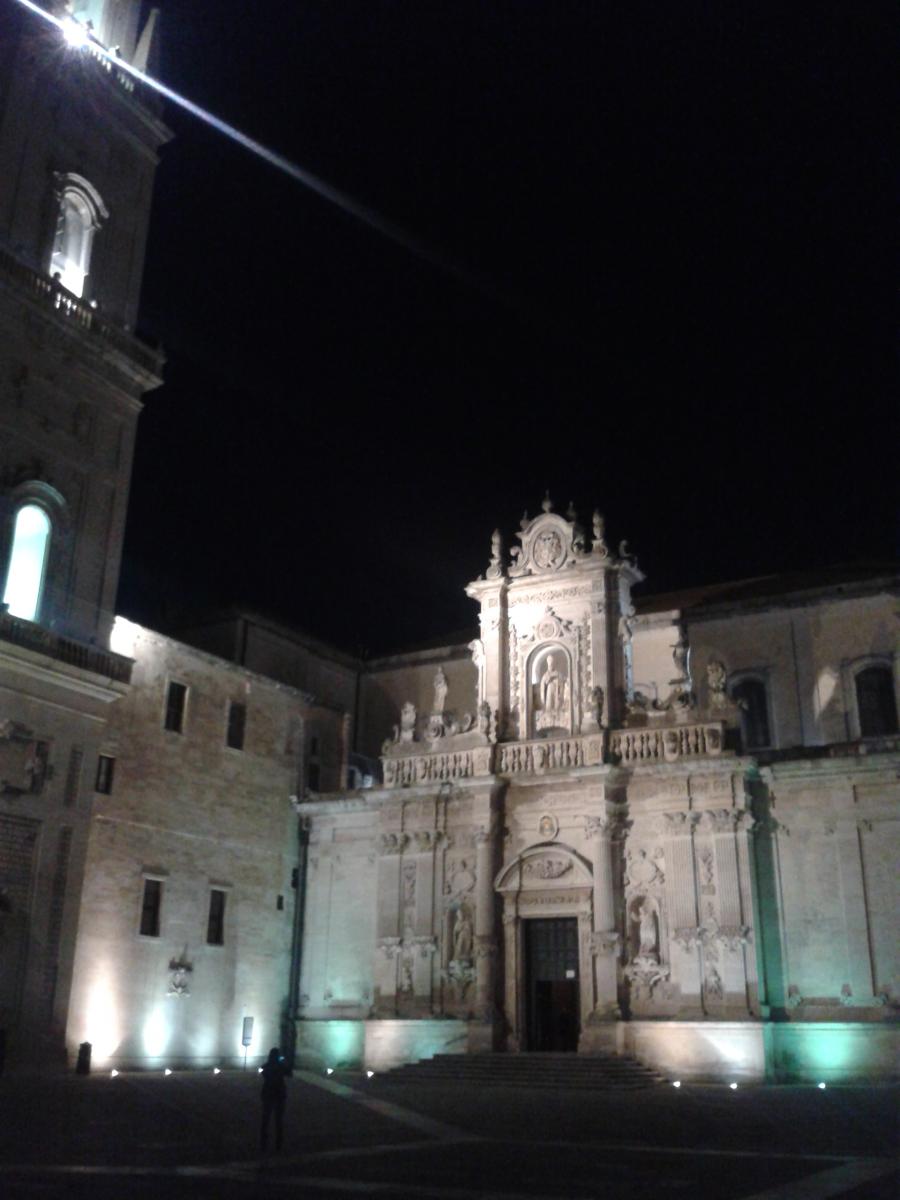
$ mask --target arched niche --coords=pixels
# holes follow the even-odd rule
[[[575,688],[574,666],[571,651],[559,641],[540,644],[529,656],[527,664],[527,675],[529,694],[530,736],[537,738],[543,737],[570,736],[573,731],[574,692]]]

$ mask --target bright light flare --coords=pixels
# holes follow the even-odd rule
[[[330,1076],[331,1075],[333,1074],[333,1068],[328,1067],[327,1069],[326,1067],[326,1075]]]
[[[169,1076],[172,1074],[172,1070],[169,1068],[165,1068],[164,1070],[164,1074],[165,1076]]]
[[[219,1068],[215,1067],[214,1069],[213,1067],[213,1073],[214,1075],[218,1075],[221,1073]]]
[[[243,132],[119,57],[96,41],[91,41],[91,51],[207,124],[354,218],[450,276],[479,289],[505,305],[519,307],[518,301],[514,297],[501,293],[493,282],[459,265],[412,233],[387,219],[371,208]],[[57,18],[32,0],[17,0],[23,7],[61,30],[69,46],[84,48],[90,40],[87,31],[70,17]]]
[[[681,1087],[681,1082],[680,1080],[676,1080],[672,1082],[672,1086],[677,1089]]]
[[[732,1090],[737,1090],[739,1085],[735,1082],[731,1082],[728,1087]]]
[[[119,1071],[116,1069],[112,1069],[110,1072],[110,1076],[113,1078],[117,1077],[119,1075]]]
[[[66,16],[60,23],[60,29],[65,40],[68,46],[73,49],[82,49],[87,45],[89,40],[87,32],[83,26],[71,17]]]
[[[821,1090],[825,1090],[826,1088],[826,1083],[820,1081],[817,1085],[818,1089]]]
[[[366,1070],[366,1077],[371,1079],[374,1075],[374,1071],[370,1070]]]

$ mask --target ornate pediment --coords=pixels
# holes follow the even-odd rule
[[[520,548],[512,547],[510,554],[513,561],[509,569],[509,576],[514,577],[551,574],[572,566],[585,555],[584,533],[573,511],[572,521],[552,512],[549,500],[545,500],[541,516],[527,522],[523,517],[522,527],[516,535],[522,543]]]

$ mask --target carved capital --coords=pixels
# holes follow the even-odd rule
[[[379,939],[376,944],[378,949],[384,956],[388,960],[394,959],[401,953],[402,943],[400,937],[384,937]]]
[[[415,845],[416,852],[421,854],[430,852],[435,849],[443,836],[441,831],[420,830],[413,833],[413,838]]]
[[[409,837],[406,833],[392,832],[379,834],[378,844],[378,848],[381,854],[387,856],[400,854],[409,842]]]
[[[586,837],[591,838],[611,837],[614,831],[614,819],[605,814],[603,815],[592,815],[585,818],[585,833]]]
[[[699,813],[681,811],[662,814],[663,828],[667,836],[690,836],[699,819]]]
[[[606,955],[614,955],[618,953],[621,942],[621,935],[615,931],[596,931],[591,934],[590,941],[590,949],[593,956]]]

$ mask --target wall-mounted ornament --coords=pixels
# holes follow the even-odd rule
[[[556,839],[559,829],[559,822],[555,816],[546,812],[540,818],[538,824],[538,834],[542,841],[551,841]]]

